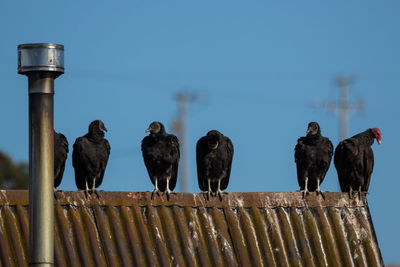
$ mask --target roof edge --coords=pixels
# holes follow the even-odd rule
[[[62,205],[84,206],[98,205],[109,206],[107,205],[119,206],[123,205],[158,206],[206,207],[227,207],[236,208],[240,207],[244,208],[257,207],[261,208],[270,207],[362,207],[367,206],[366,197],[351,199],[347,193],[335,192],[324,192],[323,196],[312,192],[304,197],[301,192],[231,192],[228,194],[224,194],[222,200],[217,197],[212,197],[209,201],[204,193],[175,193],[171,195],[168,200],[166,195],[155,196],[151,199],[152,192],[135,192],[113,191],[105,191],[99,190],[99,199],[95,194],[91,194],[86,198],[84,191],[57,191],[55,204]],[[0,204],[17,205],[21,205],[25,206],[29,205],[29,194],[28,190],[0,190]]]

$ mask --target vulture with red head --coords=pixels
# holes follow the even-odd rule
[[[379,145],[381,142],[381,131],[377,128],[371,128],[350,138],[341,141],[335,149],[334,162],[338,175],[340,187],[342,192],[349,192],[350,197],[354,197],[352,192],[358,192],[359,196],[363,193],[367,193],[369,187],[372,171],[373,173],[374,161],[374,155],[371,147],[375,139],[376,139]]]

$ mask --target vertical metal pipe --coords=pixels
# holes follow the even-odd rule
[[[29,191],[30,207],[29,211],[30,231],[29,249],[30,261],[31,266],[54,266],[54,199],[53,195],[54,179],[53,116],[54,78],[34,73],[29,76],[29,123],[30,135],[29,140],[30,152]]]
[[[54,199],[53,195],[54,181],[54,150],[53,111],[54,79],[64,72],[63,57],[63,53],[64,47],[56,44],[26,44],[18,46],[18,73],[28,75],[29,103],[29,228],[30,232],[29,237],[29,266],[54,266]]]

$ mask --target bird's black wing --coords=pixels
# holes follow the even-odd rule
[[[369,146],[365,148],[364,159],[364,183],[362,186],[362,191],[367,192],[368,190],[374,165],[374,154],[372,148]]]
[[[168,137],[168,142],[170,147],[170,151],[172,160],[172,170],[171,177],[169,183],[169,189],[172,190],[175,188],[177,180],[178,172],[178,167],[180,156],[179,142],[177,137],[174,135],[170,134]]]
[[[342,192],[348,192],[350,185],[349,181],[346,178],[346,173],[345,169],[346,167],[344,158],[345,156],[345,150],[343,142],[340,142],[337,146],[335,150],[334,157],[334,164],[337,171],[339,184]]]
[[[305,142],[307,137],[300,137],[297,141],[297,143],[294,150],[295,151],[294,156],[296,165],[297,177],[300,188],[302,191],[305,187],[305,173],[307,168],[306,164],[307,158],[307,154]]]
[[[89,163],[86,158],[84,154],[84,148],[88,141],[85,137],[78,137],[73,145],[72,162],[75,172],[75,179],[76,185],[78,189],[83,190],[85,189],[85,180],[88,173],[87,172],[87,167]]]
[[[221,190],[225,190],[227,187],[229,183],[230,176],[232,163],[234,151],[234,149],[233,145],[231,141],[228,137],[225,137],[226,151],[227,158],[225,159],[227,163],[226,172],[226,173],[225,177],[221,180]]]
[[[333,155],[333,146],[332,142],[328,139],[329,143],[329,155],[331,159]]]
[[[303,138],[304,139],[306,137],[300,137],[297,141],[297,143],[294,150],[295,152],[294,156],[296,164],[303,156],[304,150]]]
[[[105,171],[108,161],[110,153],[110,145],[107,139],[104,139],[99,148],[101,152],[100,153],[100,159],[99,157],[100,163],[100,174],[98,178],[96,181],[95,188],[99,187],[102,183]]]
[[[156,165],[155,166],[153,154],[152,152],[155,142],[154,138],[151,136],[145,136],[142,141],[141,148],[144,162],[150,178],[151,182],[155,185],[155,179],[154,177]]]
[[[207,191],[208,189],[208,184],[206,174],[205,157],[209,150],[208,147],[207,137],[203,135],[198,141],[196,145],[196,164],[197,166],[198,184],[201,191]]]
[[[349,192],[350,186],[354,187],[354,184],[358,177],[363,164],[360,155],[364,152],[359,150],[359,144],[358,140],[353,138],[349,138],[339,143],[335,151],[334,159],[334,163],[337,170],[339,181],[340,186],[342,192]]]
[[[332,143],[329,139],[325,137],[321,137],[320,144],[318,144],[318,148],[320,152],[319,156],[320,160],[318,173],[320,180],[321,184],[324,179],[326,174],[330,166],[331,161],[333,153],[333,147]]]
[[[67,155],[69,151],[68,146],[68,142],[66,138],[63,134],[54,132],[54,177],[54,187],[57,188],[60,184],[61,183],[65,167],[65,163],[67,158]]]

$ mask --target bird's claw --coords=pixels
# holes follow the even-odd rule
[[[154,193],[156,193],[158,197],[160,194],[160,190],[157,188],[155,188],[152,192],[151,199],[153,199],[154,195]]]
[[[169,200],[170,193],[171,194],[177,194],[175,193],[168,188],[162,193],[167,195],[167,200]]]
[[[325,197],[324,192],[320,190],[316,190],[316,194],[319,195],[321,195],[325,200]]]
[[[221,190],[217,190],[216,195],[218,195],[220,199],[221,202],[222,200],[222,195],[225,194],[223,193],[228,194],[224,192]]]
[[[358,194],[360,201],[364,195],[366,197],[368,193],[368,191],[363,191],[359,190],[361,191],[357,191],[357,196]]]
[[[85,198],[88,199],[89,197],[89,190],[84,190]]]
[[[207,191],[203,191],[199,194],[203,194],[206,199],[209,200],[209,192]]]
[[[352,199],[353,199],[353,195],[351,190],[347,193],[349,194],[349,198]]]
[[[94,189],[88,189],[86,190],[87,189],[83,190],[84,192],[85,198],[88,199],[89,199],[92,194],[95,194],[97,198],[100,198],[100,194],[98,190]]]
[[[305,198],[305,196],[309,194],[309,193],[308,189],[303,189],[305,190],[300,190],[300,191],[302,194],[303,198]]]
[[[355,200],[358,196],[359,201],[360,199],[361,201],[362,193],[365,193],[361,191],[361,187],[359,190],[353,190],[351,186],[350,188],[349,193],[349,198]]]
[[[359,191],[357,190],[352,190],[352,188],[350,188],[349,193],[349,198],[353,200],[357,198],[358,195],[359,199],[361,199],[361,196]]]
[[[176,194],[176,193],[169,189],[167,189],[162,193],[163,195],[166,194],[167,195],[172,194]]]
[[[356,191],[352,192],[352,194],[350,196],[350,198],[354,200],[358,198],[360,199],[360,196],[358,191]]]

